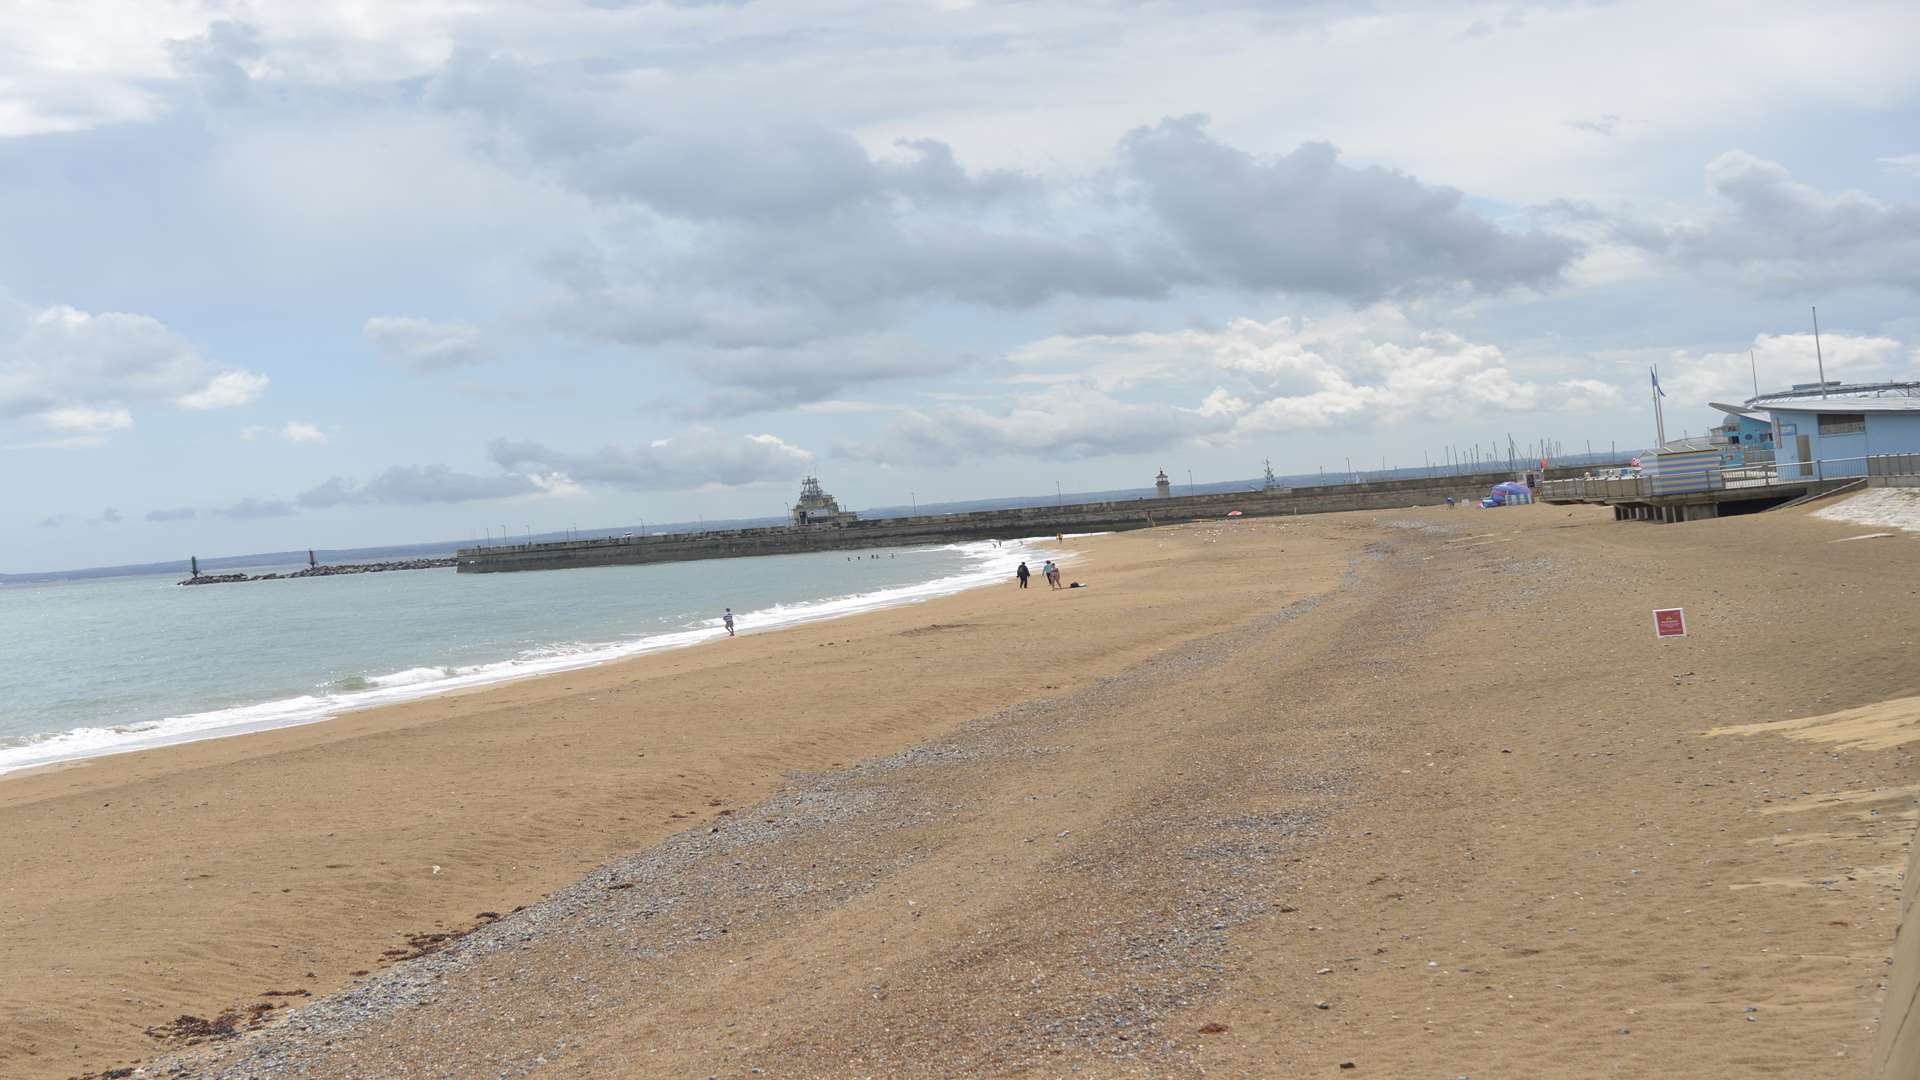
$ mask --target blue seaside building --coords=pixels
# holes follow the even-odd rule
[[[1745,410],[1764,412],[1771,420],[1777,477],[1782,480],[1866,476],[1868,456],[1920,453],[1920,383],[1890,383],[1851,385],[1828,383],[1795,386],[1791,391],[1760,396],[1747,403]]]
[[[1710,431],[1711,442],[1720,448],[1725,465],[1757,464],[1772,460],[1774,449],[1774,433],[1771,415],[1748,404],[1732,404],[1714,401],[1708,405],[1726,415],[1727,420]]]
[[[1659,453],[1641,458],[1639,475],[1630,477],[1589,476],[1548,481],[1541,485],[1541,499],[1553,504],[1596,503],[1612,506],[1617,520],[1692,521],[1758,511],[1866,482],[1920,488],[1920,381],[1853,384],[1830,381],[1792,386],[1789,390],[1757,395],[1738,405],[1709,403],[1728,417],[1708,438],[1669,440]]]

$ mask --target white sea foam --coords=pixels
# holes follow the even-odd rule
[[[580,669],[643,654],[697,644],[726,634],[720,618],[693,619],[684,629],[622,641],[557,643],[524,650],[510,660],[462,667],[413,667],[382,675],[349,677],[311,694],[166,718],[155,722],[107,727],[81,727],[50,735],[0,742],[0,774],[22,769],[199,740],[313,723],[345,712],[535,676]],[[1065,563],[1071,556],[1027,541],[1024,546],[974,542],[945,546],[970,558],[974,565],[959,573],[920,583],[735,613],[739,633],[760,632],[936,598],[1007,578],[1021,559],[1036,565],[1047,558]]]
[[[374,676],[366,680],[370,688],[390,688],[428,684],[455,677],[476,669],[452,667],[416,667],[385,675]]]

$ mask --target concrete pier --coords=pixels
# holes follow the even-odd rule
[[[1675,523],[1709,520],[1722,516],[1756,512],[1859,482],[1859,478],[1746,483],[1705,491],[1666,495],[1652,495],[1645,477],[1610,480],[1552,480],[1540,485],[1539,501],[1560,505],[1587,503],[1612,506],[1615,520]]]
[[[945,543],[1135,529],[1201,520],[1222,519],[1236,509],[1246,518],[1444,504],[1448,495],[1463,503],[1476,502],[1496,483],[1514,478],[1504,471],[1271,491],[1264,490],[1031,507],[965,513],[841,521],[830,524],[625,537],[463,549],[457,553],[457,570],[463,574],[634,564]]]

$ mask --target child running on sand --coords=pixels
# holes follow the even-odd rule
[[[723,622],[729,638],[735,636],[735,623],[734,616],[729,606],[723,616]]]

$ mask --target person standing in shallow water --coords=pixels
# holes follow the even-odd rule
[[[723,616],[723,622],[729,637],[735,636],[735,618],[729,606]]]
[[[1024,589],[1029,588],[1029,580],[1031,573],[1026,563],[1022,561],[1017,568],[1016,573],[1019,588]]]

